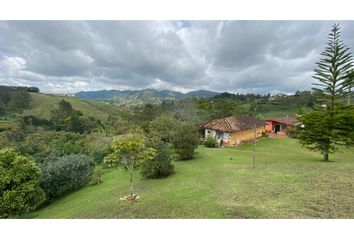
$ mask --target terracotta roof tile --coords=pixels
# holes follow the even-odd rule
[[[253,128],[253,125],[255,122],[257,127],[266,125],[264,120],[260,120],[252,117],[228,117],[221,119],[217,119],[201,125],[202,128],[206,128],[225,132],[235,132]]]

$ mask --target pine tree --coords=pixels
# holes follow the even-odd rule
[[[353,144],[353,135],[354,127],[350,119],[353,119],[353,108],[343,106],[340,101],[348,94],[348,77],[353,68],[353,59],[350,50],[340,39],[340,27],[336,23],[331,30],[325,51],[321,55],[323,56],[317,64],[317,68],[315,69],[313,78],[317,79],[319,83],[313,83],[315,91],[319,93],[321,103],[326,105],[317,106],[315,111],[304,114],[301,118],[304,128],[299,131],[299,138],[301,143],[310,149],[320,151],[323,155],[323,160],[329,160],[329,153],[336,151],[336,145],[343,144],[348,146]]]
[[[323,56],[317,64],[317,67],[314,71],[316,75],[312,76],[320,82],[312,85],[319,86],[312,89],[317,90],[321,93],[322,98],[325,102],[328,110],[332,112],[334,111],[338,99],[341,98],[347,94],[345,90],[347,87],[347,80],[353,66],[353,61],[352,54],[350,50],[343,42],[340,38],[340,28],[338,24],[335,24],[332,29],[329,35],[326,50],[320,54]]]
[[[352,89],[354,86],[354,70],[352,70],[349,74],[346,81],[346,86],[348,95],[347,100],[347,105],[350,105],[351,103],[351,99]]]

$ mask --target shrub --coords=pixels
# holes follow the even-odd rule
[[[101,183],[102,181],[101,176],[102,178],[102,166],[100,165],[96,165],[93,170],[93,171],[90,183],[92,185],[97,185]]]
[[[209,136],[205,139],[204,144],[205,146],[209,148],[213,148],[217,147],[217,140],[210,136]]]
[[[93,158],[95,162],[95,164],[99,164],[103,162],[104,157],[112,153],[112,149],[111,145],[113,140],[112,137],[103,136],[102,134],[98,133],[90,133],[92,134],[88,134],[83,138],[82,143],[85,147],[85,153],[89,156]]]
[[[0,151],[0,218],[5,218],[12,215],[17,215],[34,210],[44,201],[45,197],[43,190],[39,186],[38,182],[41,175],[41,170],[34,162],[23,156],[11,149],[4,149]]]
[[[141,166],[140,173],[143,177],[148,178],[157,178],[166,177],[172,173],[174,172],[174,167],[171,163],[172,159],[169,146],[168,144],[162,141],[160,136],[156,136],[158,137],[150,138],[147,144],[147,146],[152,148],[156,150],[156,154],[154,158],[144,161]]]
[[[40,182],[40,185],[45,192],[47,196],[47,201],[63,196],[85,185],[90,181],[92,174],[92,168],[93,160],[85,155],[69,155],[67,156],[59,157],[49,162],[43,166],[43,176]]]
[[[194,151],[197,147],[199,143],[199,137],[198,128],[193,125],[187,124],[181,124],[181,125],[177,127],[175,132],[173,136],[172,143],[178,155],[180,160],[185,160],[193,158],[194,152]]]
[[[286,131],[287,135],[292,138],[298,138],[298,134],[299,130],[298,132],[298,127],[294,127],[292,128],[288,128]]]
[[[269,136],[268,132],[264,131],[261,133],[261,137],[269,137]]]
[[[77,133],[67,132],[58,132],[53,136],[55,137],[50,143],[50,148],[54,150],[50,151],[55,154],[57,156],[63,156],[73,154],[79,154],[83,152],[84,151],[84,147],[82,143],[81,144],[82,135]]]

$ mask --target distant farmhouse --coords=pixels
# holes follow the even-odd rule
[[[288,136],[287,135],[287,130],[300,124],[300,122],[296,119],[291,117],[285,116],[287,117],[271,118],[266,119],[266,131],[272,135],[269,136],[273,137],[277,137],[279,138]]]
[[[252,117],[226,117],[228,118],[219,119],[208,122],[199,126],[204,129],[205,137],[211,136],[217,140],[219,146],[237,146],[241,144],[252,140],[254,136],[254,132],[253,128],[256,123],[256,132],[257,138],[261,137],[262,133],[266,131],[265,128],[266,124],[264,120],[260,120]]]

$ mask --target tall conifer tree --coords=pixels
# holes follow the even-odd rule
[[[334,24],[328,38],[327,46],[321,54],[323,56],[317,64],[317,68],[314,71],[314,78],[318,80],[314,85],[313,89],[320,94],[321,105],[316,107],[315,111],[304,114],[301,119],[304,128],[299,133],[299,138],[301,143],[305,146],[313,150],[320,151],[323,155],[323,160],[329,160],[329,152],[334,152],[338,144],[352,145],[354,142],[352,133],[354,130],[354,119],[353,108],[349,107],[345,108],[341,102],[348,93],[348,77],[353,68],[353,60],[351,51],[343,42],[340,38],[340,28],[338,24]]]

